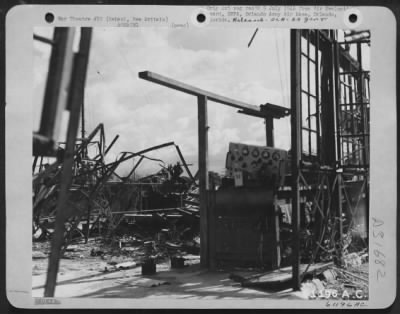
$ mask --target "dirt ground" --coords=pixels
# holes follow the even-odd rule
[[[329,283],[315,277],[303,283],[301,291],[294,291],[288,287],[272,291],[243,287],[240,283],[230,279],[231,271],[221,271],[211,272],[200,268],[200,259],[198,255],[184,254],[185,264],[183,268],[171,268],[170,258],[158,258],[156,274],[149,276],[142,276],[140,262],[144,257],[143,246],[105,246],[102,242],[91,238],[87,244],[81,243],[69,246],[60,262],[55,297],[123,298],[165,298],[201,300],[206,299],[231,299],[238,300],[271,298],[276,299],[310,299],[310,294],[315,295],[322,291],[350,289],[344,280],[334,280]],[[42,297],[47,273],[48,257],[50,250],[50,242],[34,242],[32,256],[32,297]],[[367,263],[360,267],[368,270]]]
[[[119,255],[113,254],[102,256],[91,256],[91,250],[97,243],[93,240],[87,244],[80,244],[72,247],[61,260],[55,296],[60,297],[120,298],[163,298],[167,296],[172,298],[199,299],[249,299],[271,297],[275,298],[280,297],[302,299],[302,295],[297,295],[289,289],[278,293],[270,293],[242,287],[239,283],[229,279],[230,272],[211,272],[201,269],[199,256],[193,255],[185,255],[185,268],[171,269],[170,260],[167,259],[157,264],[157,271],[155,275],[147,276],[142,275],[140,266],[127,269],[116,270],[114,263],[131,262],[144,254],[137,248],[132,247],[119,250],[125,253]],[[48,242],[33,243],[32,286],[32,297],[43,297],[48,261],[48,255],[50,248]]]

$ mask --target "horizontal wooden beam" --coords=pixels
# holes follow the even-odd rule
[[[147,80],[179,91],[195,96],[205,96],[210,101],[219,103],[236,108],[244,110],[246,109],[259,112],[260,108],[257,106],[249,104],[222,96],[202,89],[186,84],[164,76],[148,71],[139,72],[139,78]]]

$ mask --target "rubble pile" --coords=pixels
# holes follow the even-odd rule
[[[302,295],[306,298],[320,299],[359,300],[363,300],[368,299],[368,253],[364,252],[367,250],[363,250],[357,253],[355,252],[345,255],[343,259],[346,263],[341,267],[332,265],[322,272],[308,276],[304,280],[302,284],[301,291]]]
[[[180,268],[199,259],[200,249],[200,235],[199,188],[198,180],[191,173],[178,146],[171,142],[148,148],[139,152],[122,152],[114,162],[107,163],[105,157],[115,140],[106,148],[103,128],[100,124],[89,136],[76,144],[72,181],[65,209],[64,240],[61,258],[102,260],[101,272],[109,272],[141,267],[143,276],[155,273],[157,264],[169,261],[171,268]],[[310,202],[305,202],[303,206],[302,229],[300,233],[300,252],[303,276],[302,293],[315,298],[324,298],[328,295],[340,298],[368,298],[368,255],[366,241],[351,228],[353,221],[335,217],[333,210],[318,223],[311,218],[313,209]],[[63,168],[63,148],[61,144],[53,164],[43,164],[43,157],[38,168],[36,157],[33,168],[33,260],[47,259],[50,250],[49,241],[53,235]],[[239,280],[243,286],[270,287],[291,281],[292,245],[291,206],[286,201],[279,203],[280,249],[281,255],[277,268],[261,276]],[[162,160],[146,157],[145,153],[168,146],[175,146],[180,159],[175,164],[165,164]],[[144,158],[159,162],[160,170],[144,177],[137,177],[135,171]],[[139,157],[129,174],[123,177],[116,173],[117,166],[134,157]],[[225,179],[226,189],[235,183],[234,178],[230,181],[213,173],[212,184],[217,187]],[[340,221],[345,225],[346,231],[341,238],[343,242],[338,244],[337,226]],[[227,193],[227,204],[232,205],[232,194]],[[227,215],[226,221],[231,222],[235,219]],[[229,230],[225,236],[229,238],[233,235]],[[235,245],[239,253],[244,247]],[[97,133],[101,136],[98,141],[94,140]],[[37,274],[43,270],[38,265]],[[266,271],[264,266],[257,271]],[[315,272],[321,266],[323,271]],[[248,194],[250,199],[255,194]],[[325,267],[326,262],[331,266]]]
[[[73,175],[67,207],[67,218],[65,224],[63,253],[66,254],[71,245],[86,243],[93,237],[103,244],[101,248],[93,247],[90,251],[90,256],[100,256],[105,259],[109,256],[128,256],[137,258],[149,245],[153,248],[145,254],[149,257],[159,258],[185,254],[199,254],[199,200],[198,183],[191,173],[178,146],[172,142],[149,148],[137,153],[122,152],[114,162],[106,163],[105,157],[115,140],[106,148],[103,127],[101,123],[87,138],[77,142],[75,149]],[[63,148],[60,144],[55,161],[51,164],[43,164],[43,157],[38,167],[36,157],[33,166],[33,242],[42,242],[51,239],[54,230],[60,181],[63,164]],[[136,178],[135,171],[144,158],[153,159],[146,156],[146,152],[173,145],[176,147],[180,160],[174,164],[166,165],[161,159],[160,170],[146,177]],[[115,171],[120,164],[136,156],[140,158],[126,177],[121,177]],[[183,176],[184,168],[189,176]],[[94,139],[99,135],[99,140]]]

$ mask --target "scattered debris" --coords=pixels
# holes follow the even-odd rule
[[[361,263],[355,257],[363,253],[356,254],[354,251],[349,258],[351,260],[357,260],[354,264],[350,266],[347,264],[342,267],[338,267],[334,265],[329,266],[329,268],[311,278],[309,278],[302,283],[301,290],[301,295],[308,299],[313,298],[322,299],[326,298],[343,299],[368,299],[368,263],[363,262]]]
[[[134,278],[136,279],[121,280],[117,280],[116,283],[121,284],[123,284],[132,287],[138,287],[153,288],[165,285],[171,285],[171,283],[167,281],[153,279],[147,278],[139,278],[141,279]]]
[[[199,262],[200,246],[199,206],[200,202],[198,180],[191,173],[178,146],[171,142],[148,148],[139,152],[122,152],[115,161],[107,164],[104,158],[114,141],[106,148],[104,141],[104,131],[101,123],[88,137],[77,144],[72,182],[68,203],[70,210],[68,218],[65,222],[63,257],[67,259],[100,258],[109,266],[102,266],[105,272],[125,270],[141,266],[142,276],[153,275],[157,272],[157,264],[170,259],[170,267],[177,269]],[[362,289],[368,295],[368,273],[360,270],[368,261],[367,245],[349,228],[342,238],[343,242],[338,245],[336,231],[339,223],[345,221],[327,214],[320,223],[321,230],[317,231],[311,214],[319,209],[308,200],[304,205],[300,238],[301,271],[303,276],[302,293],[322,294],[330,292]],[[260,263],[250,267],[259,267],[256,272],[235,272],[229,277],[244,287],[254,287],[260,289],[279,289],[291,284],[292,274],[291,262],[293,253],[292,246],[292,209],[290,203],[283,201],[276,204],[279,217],[280,261],[272,266],[273,271],[265,272],[272,264],[265,259],[271,252],[262,248],[262,236],[257,247],[257,257],[250,257]],[[62,167],[61,157],[63,149],[60,144],[60,157],[52,164],[43,164],[43,158],[33,178],[33,222],[32,235],[35,243],[47,242],[53,236]],[[260,165],[258,171],[246,173],[241,184],[250,184],[254,191],[256,180],[282,186],[285,176],[269,176],[273,173]],[[147,157],[144,153],[172,145],[176,147],[180,161],[167,165],[161,160]],[[161,163],[159,171],[144,177],[135,177],[135,171],[143,159],[150,159]],[[233,165],[227,169],[230,176],[222,178],[212,172],[212,185],[222,187],[222,194],[238,183],[232,179]],[[126,177],[119,176],[115,171],[118,165],[134,157],[140,158]],[[232,193],[224,194],[228,204],[238,206],[233,199],[238,193],[234,188]],[[33,259],[47,259],[48,253],[34,252]],[[280,150],[266,150],[265,156],[281,154],[288,152]],[[93,144],[98,145],[97,155],[90,157],[89,148]],[[88,251],[81,248],[82,243],[90,243],[95,238]],[[241,146],[243,153],[248,153],[249,146]],[[268,227],[262,223],[256,226],[257,230]],[[224,216],[227,223],[233,221],[231,216]],[[152,287],[167,283],[152,283]],[[99,142],[93,139],[99,133]],[[332,266],[334,262],[342,267]],[[225,236],[231,237],[230,230]],[[232,163],[233,157],[226,160]],[[340,246],[343,254],[338,253]],[[275,170],[286,165],[279,165]],[[187,176],[182,176],[185,169]],[[228,250],[228,257],[233,253]],[[254,153],[252,159],[259,155]],[[237,221],[243,222],[243,217]]]
[[[272,284],[281,284],[289,282],[292,280],[292,267],[291,266],[265,272],[261,272],[257,270],[252,272],[244,271],[236,271],[230,275],[230,279],[239,282],[244,286],[249,287],[266,287]],[[320,272],[324,269],[326,269],[332,265],[331,261],[330,263],[321,263],[310,266],[303,264],[300,267],[301,272],[305,274],[311,274],[316,272]]]
[[[356,253],[350,253],[344,257],[344,261],[345,267],[351,266],[354,267],[359,266],[362,264],[362,260],[360,256]]]
[[[102,256],[104,255],[104,251],[100,250],[98,250],[92,249],[90,254],[92,257],[97,256]]]
[[[336,282],[337,274],[335,270],[331,268],[326,270],[322,273],[322,274],[324,281],[325,279],[327,283],[334,283]]]
[[[116,136],[109,146],[105,146],[105,136],[103,124],[99,124],[86,138],[77,140],[72,182],[68,203],[71,209],[65,224],[63,254],[63,259],[81,259],[85,257],[80,247],[83,241],[88,244],[95,235],[98,243],[94,244],[86,255],[92,258],[99,257],[110,265],[105,267],[105,271],[130,268],[142,265],[144,274],[150,274],[155,272],[156,263],[177,254],[199,254],[199,200],[198,183],[191,173],[179,147],[171,142],[148,148],[136,153],[122,152],[114,162],[106,163],[104,158],[119,136]],[[33,240],[38,243],[50,241],[54,230],[58,194],[63,163],[64,143],[60,143],[57,158],[52,164],[45,163],[43,157],[35,159],[33,167]],[[147,157],[145,153],[170,146],[175,146],[179,162],[167,165],[161,160]],[[160,170],[145,177],[136,177],[135,172],[143,159],[149,159],[160,163]],[[126,177],[119,176],[116,172],[117,166],[134,157],[139,157]],[[34,252],[33,259],[47,258],[46,253]]]
[[[33,251],[32,254],[32,259],[41,259],[48,258],[48,256],[42,252],[38,251]]]
[[[120,263],[115,265],[115,268],[118,269],[130,269],[138,266],[141,265],[135,262],[123,262],[125,263]]]

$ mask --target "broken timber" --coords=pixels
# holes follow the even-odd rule
[[[233,280],[241,283],[245,287],[250,287],[279,288],[281,285],[293,283],[292,269],[291,265],[287,267],[271,271],[260,273],[238,272],[232,273],[229,277]],[[325,269],[333,265],[332,261],[327,263],[318,263],[308,266],[308,264],[301,264],[299,268],[303,275],[317,272],[321,272]]]
[[[54,295],[59,265],[59,261],[61,256],[61,248],[64,241],[64,226],[67,216],[66,212],[67,208],[68,191],[72,181],[72,171],[74,160],[74,149],[79,121],[80,109],[86,76],[90,45],[92,32],[91,28],[82,28],[79,50],[74,56],[73,72],[72,81],[70,88],[68,101],[71,114],[68,127],[67,136],[67,140],[65,157],[59,196],[57,206],[57,212],[54,235],[52,241],[44,295],[46,297],[53,297]]]

